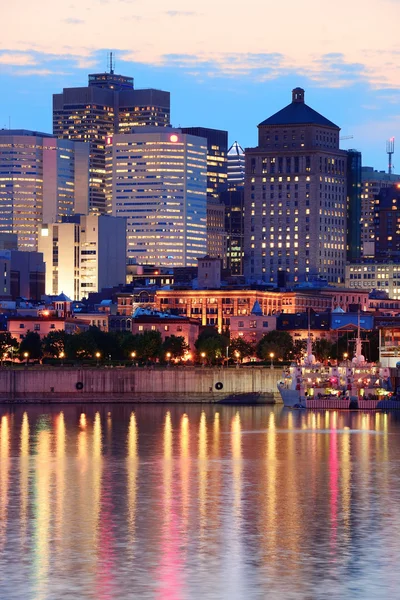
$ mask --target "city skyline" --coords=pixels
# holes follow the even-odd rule
[[[308,90],[310,104],[342,127],[342,136],[354,136],[342,142],[342,149],[355,148],[363,152],[363,164],[386,170],[385,139],[400,136],[399,102],[400,71],[396,59],[399,48],[395,26],[400,7],[393,2],[385,3],[372,2],[362,14],[357,6],[348,6],[341,0],[335,6],[337,18],[326,20],[312,1],[307,4],[307,9],[290,2],[282,28],[266,26],[277,16],[269,6],[256,0],[252,13],[221,5],[215,6],[207,0],[198,8],[178,0],[173,0],[166,10],[157,3],[139,8],[134,1],[120,0],[113,3],[114,12],[106,0],[84,0],[77,9],[73,3],[37,14],[27,2],[8,9],[7,27],[0,45],[0,71],[4,89],[14,90],[0,100],[0,126],[19,128],[51,130],[51,94],[61,92],[63,87],[86,85],[87,73],[106,70],[107,50],[113,50],[116,57],[116,72],[135,77],[135,88],[154,87],[171,91],[171,121],[174,126],[200,126],[229,130],[229,144],[236,140],[245,148],[255,145],[254,126],[283,106],[287,90],[299,86]],[[46,18],[51,19],[51,27],[46,27]],[[110,14],[114,24],[110,29]]]

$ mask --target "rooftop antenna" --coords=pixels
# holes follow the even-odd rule
[[[386,151],[388,155],[388,171],[389,177],[392,173],[393,166],[392,163],[392,157],[394,153],[394,137],[391,137],[386,143]]]
[[[110,74],[114,74],[114,66],[115,66],[113,62],[113,53],[112,50],[109,54],[109,72]]]

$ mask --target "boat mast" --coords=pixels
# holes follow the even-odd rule
[[[362,362],[363,362],[364,359],[362,353],[362,344],[360,328],[360,311],[358,311],[358,323],[357,334],[355,352],[355,358],[357,363]]]

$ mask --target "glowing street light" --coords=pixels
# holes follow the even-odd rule
[[[343,355],[343,358],[346,363],[347,363],[348,355],[348,354],[346,351]]]
[[[171,354],[172,353],[168,352],[167,351],[166,356],[168,364],[169,367],[170,364]]]
[[[97,361],[97,366],[99,366],[99,360],[101,356],[101,353],[100,352],[96,352],[95,354]]]
[[[24,352],[24,354],[23,355],[26,361],[26,365],[28,364],[29,358],[29,354],[28,352]]]
[[[237,360],[237,367],[239,367],[240,356],[240,352],[239,351],[235,351],[235,356]]]
[[[206,353],[205,352],[201,352],[201,356],[203,365],[204,367],[205,363]]]
[[[133,361],[135,361],[136,353],[137,352],[133,351],[130,354],[130,355],[132,359],[132,364],[134,367],[135,362]]]
[[[273,366],[273,361],[275,354],[274,356],[274,352],[270,352],[269,357],[270,355],[271,363],[270,367],[272,370]]]
[[[61,360],[61,366],[63,366],[63,360],[65,356],[65,354],[62,350],[62,353],[61,351],[59,357]]]

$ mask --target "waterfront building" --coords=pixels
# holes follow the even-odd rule
[[[78,300],[86,296],[91,292],[95,292],[105,288],[124,283],[126,275],[126,224],[125,219],[102,215],[77,215],[57,224],[43,224],[40,231],[39,247],[44,256],[46,264],[46,293],[50,295],[56,295],[63,292],[73,299]]]
[[[397,183],[400,183],[400,175],[393,174],[389,174],[384,171],[377,171],[367,166],[362,168],[361,218],[361,232],[362,254],[363,258],[375,258],[375,206],[377,197],[383,189],[390,188]]]
[[[349,262],[360,260],[362,247],[361,222],[362,202],[361,198],[362,194],[362,157],[361,152],[354,150],[348,150],[347,153],[347,253],[346,257]]]
[[[0,130],[0,233],[12,233],[18,235],[18,249],[22,251],[37,251],[39,225],[45,218],[47,222],[57,222],[64,216],[72,215],[77,209],[87,211],[88,203],[88,171],[89,145],[68,140],[60,140],[49,134],[26,130]]]
[[[277,284],[279,271],[285,272],[287,282],[308,281],[316,277],[325,277],[330,283],[341,283],[344,279],[346,252],[346,184],[347,154],[339,149],[339,127],[304,103],[304,89],[297,88],[292,91],[292,103],[258,125],[259,135],[258,147],[246,149],[245,206],[245,242],[244,273],[249,282],[265,282]]]
[[[107,186],[108,210],[114,217],[123,216],[127,221],[127,262],[167,267],[197,266],[197,257],[205,255],[207,250],[206,219],[207,143],[205,139],[182,133],[180,129],[143,128],[135,128],[132,133],[114,135],[107,146]]]
[[[257,300],[254,304],[250,314],[230,317],[230,338],[233,339],[241,338],[247,342],[257,344],[262,338],[262,337],[271,331],[276,330],[277,316],[273,315],[265,316],[258,301]]]
[[[249,315],[257,300],[264,316],[275,315],[282,312],[289,313],[306,312],[309,308],[318,311],[332,310],[338,307],[346,311],[352,308],[364,311],[368,310],[369,296],[368,291],[342,288],[332,286],[319,289],[296,289],[284,292],[275,290],[225,288],[210,290],[175,289],[171,290],[162,289],[155,292],[155,305],[158,310],[188,317],[199,319],[203,326],[215,326],[221,331],[229,328],[232,317]]]
[[[110,72],[89,75],[88,87],[64,88],[62,93],[53,95],[53,132],[58,138],[77,140],[88,142],[90,146],[89,183],[89,207],[91,212],[106,213],[105,155],[106,138],[117,132],[130,132],[132,127],[149,125],[164,127],[169,125],[170,115],[170,93],[152,89],[135,90],[133,78],[115,74],[111,61]]]
[[[169,336],[183,337],[191,352],[195,352],[195,343],[199,335],[200,324],[198,320],[181,316],[175,316],[170,314],[158,312],[154,310],[143,308],[137,308],[134,313],[131,320],[131,331],[133,335],[138,334],[142,334],[146,331],[160,331],[163,341]],[[129,329],[129,323],[127,323],[127,329]],[[109,320],[112,321],[112,316]]]
[[[77,333],[85,331],[89,329],[89,324],[82,320],[69,317],[58,317],[53,315],[45,316],[30,316],[19,315],[7,317],[7,331],[19,342],[24,339],[28,332],[36,332],[42,339],[50,333],[54,331],[64,331],[69,334]]]
[[[236,140],[227,151],[227,184],[228,189],[236,189],[245,185],[245,154],[243,149]]]

